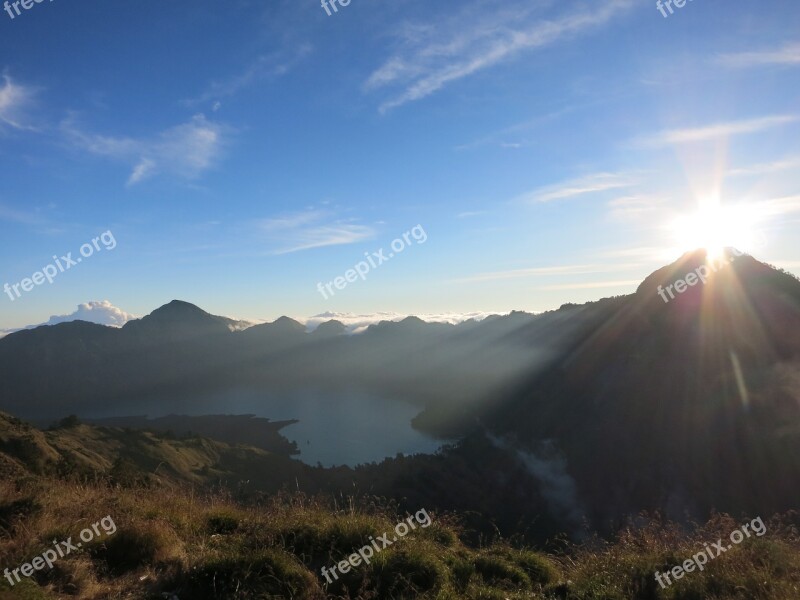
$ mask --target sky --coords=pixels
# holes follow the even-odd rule
[[[0,330],[47,322],[54,315],[99,315],[115,326],[178,298],[198,305],[212,313],[255,321],[326,314],[467,314],[555,309],[562,304],[632,293],[645,276],[702,243],[733,244],[767,262],[800,274],[800,5],[794,0],[691,0],[681,7],[646,1],[465,0],[460,2],[350,0],[349,5],[324,8],[318,0],[125,2],[52,0],[0,11],[0,286]]]

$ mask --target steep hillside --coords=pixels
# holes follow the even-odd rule
[[[533,460],[560,465],[577,487],[577,498],[590,509],[596,523],[643,509],[663,510],[679,519],[686,513],[702,517],[712,509],[767,513],[795,508],[800,494],[800,332],[800,281],[743,255],[711,275],[705,285],[696,285],[666,304],[657,292],[704,265],[706,257],[692,254],[652,275],[618,307],[610,306],[585,336],[542,373],[532,377],[484,417],[490,429]]]

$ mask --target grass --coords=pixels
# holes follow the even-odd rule
[[[0,483],[0,568],[16,568],[51,547],[53,539],[64,540],[107,515],[113,516],[118,532],[90,543],[82,552],[59,560],[52,571],[41,571],[12,588],[0,577],[0,597],[39,600],[69,597],[75,600],[177,598],[199,600],[263,598],[309,600],[328,598],[371,600],[417,598],[436,600],[795,600],[800,597],[800,540],[797,514],[769,520],[764,537],[753,537],[708,564],[704,571],[691,573],[665,590],[656,584],[653,573],[674,567],[702,549],[704,543],[727,537],[744,522],[720,515],[689,530],[651,518],[622,531],[615,540],[593,539],[551,555],[501,542],[489,547],[471,547],[462,540],[469,539],[455,516],[432,514],[433,525],[417,529],[329,585],[321,574],[322,566],[330,568],[382,534],[391,532],[402,518],[390,504],[370,503],[358,509],[352,501],[346,508],[298,494],[274,496],[258,507],[239,505],[223,492],[211,494],[149,486],[123,488],[102,483],[90,484],[32,477]]]

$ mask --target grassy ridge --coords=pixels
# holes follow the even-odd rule
[[[688,533],[674,525],[648,522],[625,531],[613,542],[591,541],[548,555],[502,542],[486,547],[466,546],[457,517],[434,514],[432,526],[415,531],[329,586],[319,570],[342,560],[375,537],[391,531],[402,518],[389,502],[331,504],[300,495],[277,495],[261,506],[240,506],[224,492],[197,495],[190,490],[86,484],[29,476],[0,484],[0,568],[16,568],[49,547],[54,539],[76,538],[82,528],[110,514],[119,528],[114,535],[92,543],[81,553],[60,560],[50,572],[42,571],[10,591],[7,583],[0,585],[0,598],[42,599],[71,597],[80,599],[123,598],[235,599],[276,598],[299,599],[346,598],[517,599],[525,598],[587,600],[708,600],[721,599],[796,600],[800,595],[800,539],[792,515],[767,522],[767,535],[748,540],[709,564],[704,572],[690,574],[665,591],[658,588],[653,574],[681,563],[708,543],[727,536],[742,523],[722,515]]]

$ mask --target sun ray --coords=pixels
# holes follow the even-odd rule
[[[713,195],[700,200],[698,209],[694,213],[676,218],[672,226],[675,242],[682,251],[692,251],[705,248],[709,261],[722,259],[726,248],[734,248],[746,252],[752,252],[755,248],[758,239],[753,228],[758,219],[752,206],[743,204],[730,206],[723,205],[718,195]]]

